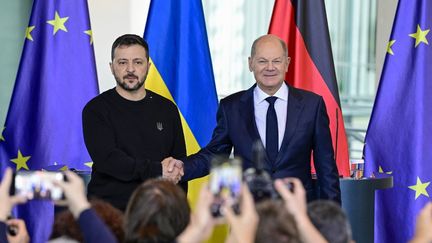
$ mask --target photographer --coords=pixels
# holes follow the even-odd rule
[[[286,178],[284,179],[277,179],[274,183],[276,190],[283,199],[286,210],[294,216],[300,236],[301,242],[313,242],[317,243],[322,242],[327,242],[325,239],[314,226],[310,220],[307,213],[306,194],[305,190],[300,180],[296,178]],[[288,184],[291,184],[291,189],[286,188]]]
[[[236,215],[228,204],[223,207],[225,216],[231,227],[231,235],[233,242],[243,243],[256,242],[307,242],[322,243],[327,242],[310,221],[307,214],[306,197],[306,192],[300,180],[296,178],[277,179],[274,184],[276,190],[279,194],[283,201],[283,208],[279,207],[280,203],[274,199],[269,198],[261,200],[257,205],[256,210],[255,208],[252,195],[247,187],[243,185],[242,196],[242,200],[240,209],[241,215]],[[281,215],[287,215],[287,217],[279,217],[275,216],[278,209]],[[291,215],[295,221],[288,222]],[[265,223],[277,221],[280,223],[271,224]]]
[[[9,216],[12,209],[16,204],[24,203],[28,200],[22,196],[10,196],[9,192],[12,179],[12,170],[9,168],[7,168],[3,176],[0,186],[0,242],[29,242],[29,238],[25,224],[23,220],[15,219],[8,219]],[[10,233],[11,229],[13,229],[13,235]]]
[[[77,221],[84,236],[84,242],[104,242],[108,243],[113,242],[117,242],[112,234],[90,207],[90,205],[86,197],[84,184],[81,178],[73,172],[67,171],[64,173],[68,181],[54,182],[61,188],[64,193],[66,200],[55,202],[58,204],[62,204],[67,205]],[[17,195],[10,196],[9,192],[12,181],[12,171],[9,167],[5,172],[3,179],[0,185],[0,242],[29,242],[29,238],[24,221],[16,219],[7,220],[8,217],[14,205],[21,203],[25,203],[28,199],[23,196]]]
[[[177,238],[177,243],[197,243],[205,241],[209,237],[213,230],[213,228],[217,223],[217,219],[214,218],[211,213],[211,204],[213,203],[214,197],[209,189],[208,184],[204,183],[206,184],[202,185],[195,211],[191,213],[189,225],[186,228]]]
[[[222,208],[225,218],[231,227],[231,231],[227,242],[246,243],[251,243],[255,242],[255,237],[258,225],[259,219],[258,213],[256,211],[254,202],[252,194],[251,194],[247,185],[243,184],[242,188],[242,192],[240,206],[240,214],[236,215],[230,203],[224,204]]]
[[[205,241],[211,233],[213,228],[216,224],[225,223],[225,219],[231,228],[231,232],[226,242],[246,243],[250,243],[254,242],[256,229],[258,222],[258,217],[252,196],[246,184],[243,184],[241,193],[242,195],[240,206],[241,213],[237,215],[232,208],[233,204],[232,198],[227,198],[221,209],[222,211],[223,217],[216,217],[212,215],[211,208],[215,198],[207,184],[202,186],[196,208],[195,212],[191,214],[191,220],[185,230],[177,238],[177,243],[196,243]]]

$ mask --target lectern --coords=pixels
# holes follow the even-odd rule
[[[350,178],[344,178],[340,179],[342,206],[345,211],[346,212],[352,228],[353,238],[357,243],[370,243],[374,242],[374,215],[375,195],[375,191],[379,189],[384,189],[393,187],[393,177],[389,176],[376,178],[366,178],[357,180]]]

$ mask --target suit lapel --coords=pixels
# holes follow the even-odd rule
[[[246,91],[241,98],[241,102],[240,113],[243,120],[246,127],[252,141],[253,142],[257,140],[261,141],[255,121],[254,108],[253,91],[256,85],[254,85]]]
[[[301,95],[296,89],[288,85],[289,91],[288,97],[287,116],[285,131],[281,146],[277,158],[275,162],[277,164],[282,158],[282,156],[287,154],[288,147],[292,137],[294,134],[298,125],[298,121],[300,116],[303,109],[304,104],[302,102],[303,97]]]
[[[274,165],[271,164],[266,153],[265,160],[267,166],[274,167],[287,153],[289,144],[293,135],[295,134],[296,129],[298,125],[298,121],[304,106],[302,101],[303,97],[298,91],[298,90],[288,85],[289,91],[288,97],[287,116],[286,126],[284,136],[281,147]],[[241,102],[240,113],[244,123],[246,127],[252,142],[260,140],[265,152],[264,146],[259,135],[255,120],[254,109],[253,91],[256,85],[254,85],[244,93],[242,97],[240,98]]]

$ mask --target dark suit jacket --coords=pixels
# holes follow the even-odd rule
[[[333,150],[328,118],[324,101],[321,96],[307,91],[288,86],[289,90],[287,117],[285,133],[275,164],[270,163],[265,155],[264,169],[269,172],[273,179],[289,177],[296,177],[301,180],[307,192],[308,200],[314,199],[315,195],[313,181],[311,177],[311,167],[310,163],[312,151],[318,180],[320,198],[329,199],[340,202],[340,196],[339,179]],[[249,89],[233,94],[221,100],[217,114],[217,125],[213,132],[212,139],[208,145],[197,153],[184,159],[185,173],[183,180],[188,180],[208,175],[210,168],[210,161],[214,155],[224,155],[228,157],[234,147],[234,155],[243,158],[243,169],[256,166],[253,161],[252,145],[257,140],[261,141],[256,125],[254,113],[253,91],[256,85]]]

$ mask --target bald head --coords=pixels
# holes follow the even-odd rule
[[[257,44],[258,45],[263,42],[272,41],[278,41],[280,44],[283,50],[285,57],[288,57],[288,51],[286,43],[276,35],[268,34],[269,35],[265,35],[261,36],[254,41],[251,48],[251,55],[252,59],[255,55],[256,53]]]

